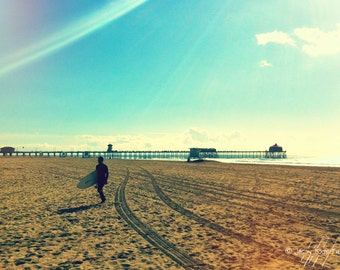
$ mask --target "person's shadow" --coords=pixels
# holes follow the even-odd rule
[[[72,208],[61,209],[57,211],[57,214],[72,213],[88,210],[92,208],[95,208],[100,206],[102,204],[93,204],[91,205],[83,206]]]

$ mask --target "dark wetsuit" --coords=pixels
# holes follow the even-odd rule
[[[101,163],[96,166],[97,176],[97,189],[103,203],[106,199],[104,194],[103,192],[103,188],[106,183],[107,185],[107,180],[109,175],[108,168],[105,164]]]

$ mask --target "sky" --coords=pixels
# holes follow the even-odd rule
[[[163,0],[102,0],[92,1],[0,0],[0,139],[0,147],[11,146],[19,150],[35,151],[46,150],[106,150],[109,143],[117,150],[186,150],[192,147],[213,147],[219,150],[266,150],[275,143],[281,145],[288,154],[306,156],[340,155],[340,2],[336,0],[255,0],[187,0],[183,1]]]

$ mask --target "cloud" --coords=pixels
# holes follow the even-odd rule
[[[241,133],[237,131],[233,131],[230,135],[227,136],[228,140],[238,140],[242,138]]]
[[[340,52],[340,24],[338,24],[336,30],[327,32],[323,31],[318,28],[296,28],[294,31],[295,36],[302,40],[304,44],[301,48],[303,52],[307,54],[312,56],[327,55],[331,55],[336,54]]]
[[[266,60],[262,60],[261,62],[260,60],[260,67],[272,67],[273,65]]]
[[[235,131],[228,133],[222,133],[214,132],[196,127],[192,127],[182,132],[176,133],[143,134],[127,135],[100,136],[88,134],[74,135],[57,135],[35,134],[0,134],[0,141],[4,144],[0,146],[10,146],[27,151],[80,151],[106,151],[108,144],[112,144],[114,149],[119,151],[126,150],[187,150],[192,147],[213,147],[219,149],[225,149],[226,146],[233,142],[237,143],[243,141],[243,138],[239,132]]]
[[[184,142],[189,144],[196,143],[205,143],[209,141],[209,137],[208,133],[204,130],[197,128],[191,128],[184,132]]]
[[[258,45],[266,46],[269,43],[275,43],[283,45],[289,45],[294,46],[298,48],[304,53],[311,56],[334,55],[340,53],[340,24],[337,24],[337,28],[332,31],[324,31],[318,28],[313,28],[303,27],[294,29],[291,35],[280,31],[275,30],[274,32],[255,34],[257,41]],[[262,65],[266,62],[261,61]]]
[[[295,41],[287,34],[283,32],[275,30],[274,32],[264,33],[260,34],[256,34],[256,38],[258,43],[258,45],[262,45],[264,46],[268,43],[286,44],[288,45],[295,46]]]

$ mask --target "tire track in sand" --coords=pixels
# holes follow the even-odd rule
[[[197,215],[191,211],[182,207],[165,194],[159,186],[154,176],[150,172],[143,168],[139,167],[141,169],[150,177],[151,181],[156,193],[164,203],[174,210],[204,226],[230,237],[235,238],[244,243],[248,244],[252,244],[256,246],[260,250],[269,252],[267,251],[273,252],[273,248],[263,243],[260,243],[256,241],[249,236],[244,235],[240,233],[237,233],[230,229],[224,227],[210,220],[204,218]],[[281,251],[276,251],[275,254],[276,258],[280,257],[284,260],[301,266],[301,262],[300,258],[292,255],[289,256]],[[313,265],[314,269],[320,269],[326,270],[330,269],[321,265],[317,263]]]
[[[186,253],[176,248],[174,244],[170,243],[159,235],[151,228],[138,219],[129,207],[126,200],[125,193],[125,188],[127,184],[130,176],[128,168],[125,178],[118,187],[115,196],[115,206],[117,211],[122,218],[139,234],[146,240],[151,244],[156,247],[182,267],[186,269],[207,269],[211,267],[191,257]]]

